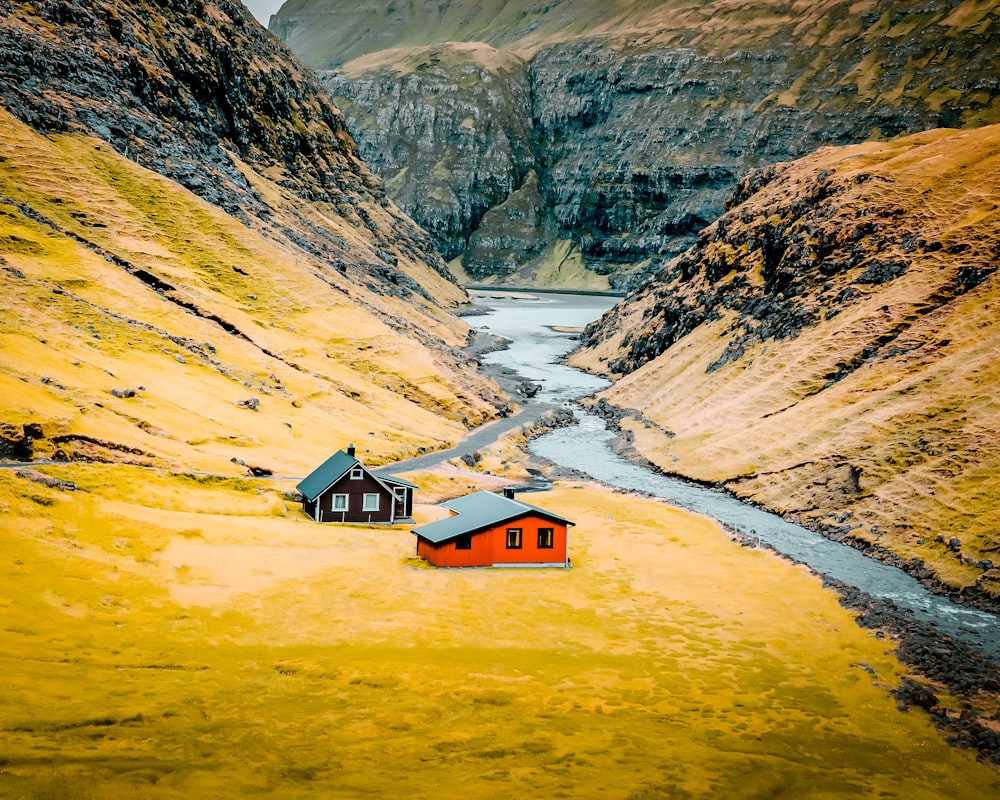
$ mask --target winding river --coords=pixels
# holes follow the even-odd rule
[[[556,430],[530,443],[531,452],[566,467],[576,469],[609,486],[645,492],[701,514],[705,514],[734,529],[754,536],[783,554],[804,563],[817,572],[912,611],[915,617],[933,624],[939,629],[994,656],[1000,656],[1000,617],[970,608],[933,594],[902,570],[869,558],[849,546],[839,544],[779,516],[744,503],[727,494],[656,473],[626,461],[613,453],[614,432],[607,430],[604,421],[573,406],[580,425]],[[510,348],[483,356],[483,361],[513,370],[542,387],[535,399],[548,403],[570,403],[610,385],[606,381],[562,364],[563,359],[577,344],[568,329],[578,328],[595,319],[614,304],[615,297],[489,292],[473,292],[473,296],[485,313],[465,318],[471,326],[484,328],[511,341]]]

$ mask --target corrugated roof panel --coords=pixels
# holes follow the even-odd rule
[[[389,474],[380,471],[370,473],[384,482],[388,482],[414,489],[419,489],[417,485],[397,476]]]
[[[339,450],[300,482],[297,486],[298,491],[309,501],[313,501],[321,493],[355,465],[359,463],[355,457],[349,456],[346,452]]]
[[[499,525],[506,521],[515,519],[528,513],[536,513],[548,519],[570,525],[574,524],[556,514],[529,504],[486,491],[481,491],[442,503],[441,505],[455,512],[454,516],[412,529],[413,533],[433,543],[437,544],[467,533],[472,533]]]

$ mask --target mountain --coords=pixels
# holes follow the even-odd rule
[[[467,301],[422,231],[389,200],[380,181],[363,164],[338,112],[307,70],[252,19],[239,1],[116,2],[0,2],[0,142],[0,279],[6,301],[0,315],[0,452],[5,458],[123,461],[198,469],[236,470],[232,462],[300,475],[351,439],[372,465],[455,441],[471,426],[494,417],[504,402],[495,387],[477,377],[462,351],[469,329],[450,312]]]
[[[723,486],[742,497],[799,518],[829,534],[903,562],[917,574],[974,597],[1000,598],[1000,405],[995,394],[1000,378],[998,309],[1000,305],[1000,125],[970,131],[938,130],[886,142],[823,149],[801,160],[764,168],[741,180],[724,216],[701,232],[695,247],[670,263],[586,331],[576,363],[620,378],[600,399],[623,410],[639,452],[666,471]]]
[[[347,3],[340,0],[289,0],[273,19],[270,28],[315,68],[343,111],[363,157],[385,180],[390,195],[429,232],[446,258],[464,257],[464,268],[472,280],[630,286],[691,245],[698,231],[722,213],[726,198],[749,170],[806,155],[822,145],[885,139],[938,127],[975,127],[1000,121],[1000,75],[994,53],[1000,48],[998,3],[936,0],[916,4],[887,0],[746,3],[729,0],[601,3],[591,0],[474,3],[469,0]]]

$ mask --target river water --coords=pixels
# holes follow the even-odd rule
[[[769,512],[750,506],[724,493],[652,472],[620,458],[611,449],[615,436],[600,419],[573,406],[580,425],[556,430],[530,443],[531,452],[563,466],[583,472],[606,485],[648,493],[685,508],[709,516],[738,531],[758,537],[779,552],[808,565],[817,572],[912,611],[915,617],[934,624],[938,629],[995,656],[1000,656],[1000,618],[934,595],[904,571],[869,558],[852,548],[832,541]],[[497,292],[474,292],[474,298],[488,313],[465,318],[468,323],[511,340],[509,349],[488,354],[482,361],[511,369],[542,387],[536,399],[546,402],[570,404],[609,385],[607,381],[563,365],[562,360],[576,345],[575,337],[565,328],[578,328],[595,319],[614,304],[617,298],[560,294],[504,294]]]

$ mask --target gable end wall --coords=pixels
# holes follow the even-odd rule
[[[326,490],[317,498],[320,508],[320,522],[388,522],[392,516],[392,495],[366,471],[361,479],[352,480],[349,472]],[[380,497],[379,509],[376,513],[363,511],[363,495],[377,492]],[[344,512],[332,510],[334,494],[348,494],[348,510]]]
[[[417,554],[432,564],[443,567],[474,567],[501,566],[507,564],[565,564],[567,556],[567,526],[534,514],[529,514],[472,535],[472,548],[468,550],[456,550],[454,538],[437,546],[418,536]],[[553,527],[553,549],[537,549],[538,528]],[[522,528],[522,547],[518,549],[506,549],[506,533],[508,528]]]

